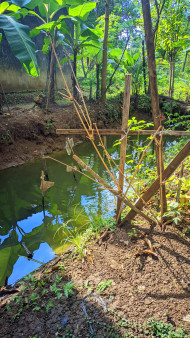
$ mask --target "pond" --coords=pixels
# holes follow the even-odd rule
[[[7,284],[12,284],[44,263],[55,257],[55,254],[60,253],[64,250],[66,243],[65,238],[59,236],[59,230],[65,223],[70,227],[77,226],[80,231],[85,229],[88,220],[100,216],[114,216],[116,205],[114,197],[106,190],[99,189],[99,185],[79,173],[74,174],[67,172],[64,166],[48,159],[47,164],[49,180],[56,183],[45,193],[44,206],[42,202],[42,193],[40,189],[40,178],[43,167],[42,159],[38,159],[17,167],[10,168],[0,172],[0,286]],[[90,142],[86,142],[75,147],[75,153],[88,165],[111,185],[113,186],[110,176],[105,170],[94,149]],[[113,146],[113,142],[119,137],[110,137],[106,139],[108,151],[118,164],[119,157],[117,148]],[[70,165],[76,165],[72,157],[67,155],[65,151],[53,153],[53,157]],[[166,142],[165,149],[170,148],[174,141],[170,138],[169,142]],[[137,152],[131,147],[129,151],[135,157]],[[151,147],[149,156],[155,151]],[[32,254],[32,260],[27,258]],[[103,149],[99,148],[102,154],[103,156]]]

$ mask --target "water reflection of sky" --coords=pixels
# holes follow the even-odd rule
[[[39,212],[21,221],[17,221],[19,222],[17,223],[22,229],[25,233],[30,233],[33,229],[34,228],[38,226],[43,223],[43,220],[44,216],[43,212]],[[20,235],[19,231],[17,231],[19,235]],[[21,237],[20,240],[22,237],[21,235]]]
[[[10,277],[9,278],[9,284],[14,284],[16,281],[30,273],[42,265],[38,263],[31,260],[28,260],[27,257],[22,257],[20,256],[14,266],[13,271]],[[34,250],[34,254],[33,259],[34,259],[43,263],[47,263],[47,262],[55,257],[55,255],[53,251],[50,246],[46,243],[41,243],[39,249],[35,251]]]

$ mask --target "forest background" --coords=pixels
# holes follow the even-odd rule
[[[39,0],[16,0],[0,3],[0,40],[7,40],[14,54],[31,76],[40,76],[40,71],[37,60],[43,54],[47,55],[47,74],[46,91],[47,97],[49,92],[49,100],[53,102],[56,85],[56,75],[58,71],[49,38],[50,37],[58,54],[59,60],[62,65],[67,64],[64,69],[68,69],[70,61],[86,99],[99,99],[105,101],[106,97],[113,97],[123,92],[124,82],[124,73],[132,73],[132,95],[146,94],[150,92],[148,76],[147,61],[141,1],[102,0],[98,1],[68,0]],[[188,101],[189,97],[189,81],[190,65],[189,56],[190,6],[187,1],[161,0],[163,1],[150,1],[157,71],[158,90],[160,94]],[[73,90],[73,95],[77,97],[76,77],[71,74]],[[29,16],[33,18],[33,24],[32,30],[26,24]],[[37,35],[40,35],[41,47],[37,51],[36,44]],[[165,109],[169,113],[171,108],[167,102]],[[142,104],[148,105],[145,95]]]

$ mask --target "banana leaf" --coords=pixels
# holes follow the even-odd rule
[[[29,36],[29,27],[25,25],[19,23],[11,16],[10,16],[3,14],[4,15],[0,15],[0,29],[3,29],[4,32],[8,42],[14,54],[20,62],[24,67],[28,74],[29,74],[36,77],[39,76],[39,70],[36,57],[35,50],[35,45]]]

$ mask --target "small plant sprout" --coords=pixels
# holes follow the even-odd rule
[[[84,283],[85,288],[89,291],[87,292],[91,292],[92,290],[92,286],[91,288],[88,284],[89,282],[87,279]]]
[[[97,289],[96,291],[101,293],[102,292],[107,288],[112,286],[111,285],[113,281],[114,280],[106,280],[108,281],[103,281],[98,284]]]
[[[172,222],[173,222],[177,225],[180,219],[181,214],[184,212],[184,211],[179,208],[178,209],[179,205],[178,203],[173,201],[173,202],[170,203],[169,207],[169,211],[165,213],[164,212],[164,216],[170,218]]]
[[[37,306],[33,308],[32,311],[38,311],[42,308],[39,306]]]
[[[40,297],[34,292],[31,292],[33,293],[30,295],[30,299],[33,303],[34,302]]]
[[[75,285],[74,283],[70,281],[71,282],[66,283],[63,287],[64,294],[67,299],[69,296],[69,295],[74,294],[74,290],[72,289],[76,286]]]
[[[59,299],[60,299],[62,295],[60,291],[61,291],[61,288],[60,288],[56,286],[56,281],[51,287],[50,285],[50,290],[55,293],[56,297]]]
[[[63,277],[58,275],[56,275],[55,282],[60,282],[61,281]]]
[[[50,300],[46,306],[46,313],[48,314],[50,308],[53,307],[54,307],[54,305],[52,301]]]
[[[30,274],[25,277],[24,278],[25,281],[28,281],[35,282],[39,280],[34,276],[31,274]]]
[[[136,228],[132,228],[132,231],[128,233],[129,237],[134,237],[132,236],[136,237],[138,235],[137,232]]]

